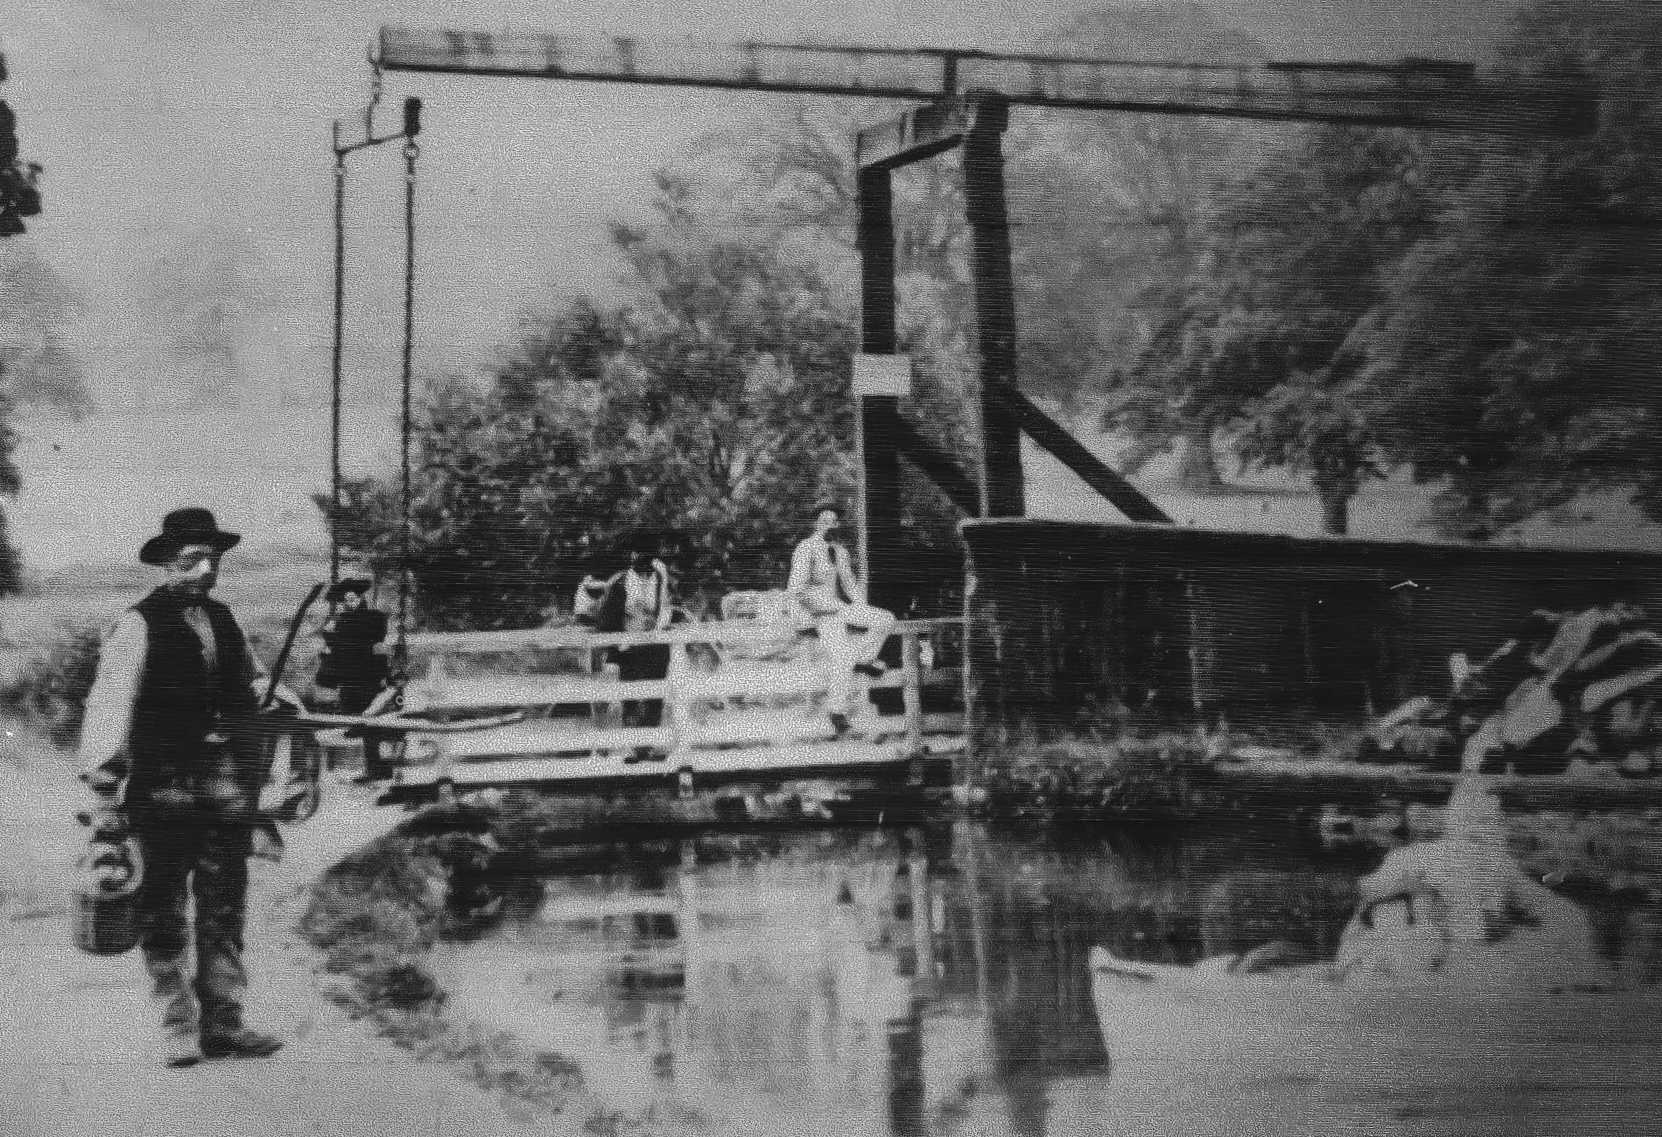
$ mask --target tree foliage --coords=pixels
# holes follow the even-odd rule
[[[629,301],[609,311],[577,298],[552,315],[529,320],[484,387],[453,380],[430,390],[420,421],[421,468],[413,495],[411,568],[428,624],[486,627],[522,625],[568,593],[597,557],[604,572],[623,566],[622,540],[640,530],[670,534],[684,594],[774,583],[814,501],[848,495],[852,486],[852,411],[847,389],[855,336],[848,312],[830,302],[830,291],[811,264],[710,229],[685,209],[687,188],[667,177],[660,179],[656,225],[614,229],[613,242],[625,262]],[[399,541],[397,486],[370,482],[352,486],[337,530],[345,545],[384,569],[396,566]]]
[[[39,215],[42,203],[37,184],[41,166],[23,160],[17,135],[15,113],[7,101],[0,98],[0,239],[19,236],[27,230],[23,219]],[[4,57],[0,55],[0,83],[7,78]]]
[[[1221,196],[1226,200],[1207,221],[1206,247],[1188,278],[1175,290],[1169,313],[1123,379],[1120,397],[1107,416],[1109,426],[1159,441],[1230,436],[1238,454],[1249,462],[1313,473],[1330,531],[1345,532],[1345,505],[1365,476],[1378,470],[1358,372],[1367,350],[1356,338],[1359,322],[1374,310],[1386,287],[1380,273],[1425,231],[1432,205],[1422,174],[1429,162],[1418,139],[1404,132],[1317,127],[1299,132],[1284,152]]]
[[[1346,503],[1367,476],[1400,464],[1439,489],[1439,519],[1450,532],[1482,536],[1591,487],[1638,486],[1637,500],[1652,516],[1662,518],[1656,445],[1659,276],[1662,272],[1658,18],[1653,7],[1620,0],[1581,4],[1542,0],[1521,13],[1504,64],[1520,81],[1571,76],[1596,84],[1602,98],[1598,129],[1587,138],[1471,138],[1338,128],[1307,129],[1285,156],[1254,172],[1207,225],[1201,263],[1172,295],[1171,313],[1133,364],[1117,375],[1109,423],[1159,440],[1222,431],[1244,460],[1312,473],[1330,531],[1344,532]]]
[[[13,424],[21,406],[45,403],[77,412],[85,408],[86,396],[75,360],[63,344],[59,330],[71,305],[70,294],[35,251],[13,240],[25,232],[24,218],[36,216],[42,208],[37,183],[40,167],[22,160],[14,113],[8,103],[0,99],[0,242],[0,348],[0,496],[14,498],[21,489],[21,477],[12,457],[19,439]],[[4,512],[0,512],[0,595],[19,588],[21,571],[18,555],[10,541]],[[0,82],[6,78],[4,59],[0,56]]]
[[[1388,295],[1370,326],[1371,378],[1389,452],[1423,479],[1444,481],[1443,513],[1450,528],[1480,536],[1593,487],[1637,486],[1636,501],[1652,518],[1662,518],[1662,454],[1656,446],[1659,407],[1656,378],[1662,355],[1662,54],[1662,24],[1655,6],[1619,0],[1572,4],[1545,0],[1525,10],[1507,50],[1506,63],[1523,79],[1573,74],[1597,84],[1600,106],[1597,129],[1588,137],[1568,140],[1490,141],[1431,233],[1394,267]]]

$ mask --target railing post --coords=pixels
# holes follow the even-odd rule
[[[915,628],[908,627],[901,631],[902,649],[903,706],[904,710],[906,747],[908,755],[916,755],[922,748],[921,654],[918,632]]]
[[[671,738],[669,749],[672,756],[679,759],[683,750],[685,725],[690,719],[690,711],[686,691],[685,675],[688,659],[686,650],[689,645],[673,642],[668,645],[670,649],[670,657],[665,674],[666,688],[664,702],[665,715],[660,718],[660,726],[667,716]]]

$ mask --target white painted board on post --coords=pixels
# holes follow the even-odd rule
[[[880,396],[909,397],[911,392],[912,361],[908,354],[875,354],[857,353],[854,357],[852,392],[858,396]]]

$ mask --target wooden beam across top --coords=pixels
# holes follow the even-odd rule
[[[751,43],[729,45],[513,32],[498,33],[388,26],[381,29],[373,58],[384,70],[630,83],[930,101],[971,93],[1000,96],[1009,103],[1074,108],[1570,136],[1591,131],[1597,103],[1588,89],[1571,84],[1526,83],[1481,77],[1471,65],[1416,61],[1398,64],[1296,63],[1225,66],[1137,62],[942,49]]]

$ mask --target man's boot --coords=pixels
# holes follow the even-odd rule
[[[282,1041],[274,1036],[264,1034],[245,1027],[239,1027],[234,1030],[203,1034],[201,1041],[201,1055],[211,1060],[266,1057],[274,1053],[282,1047]]]
[[[184,1068],[196,1065],[203,1057],[194,1034],[169,1032],[164,1036],[160,1053],[163,1065],[169,1068]]]
[[[169,1068],[187,1068],[195,1065],[203,1058],[195,1037],[188,1035],[168,1034],[164,1037],[160,1053],[163,1065]]]
[[[170,1068],[180,1068],[195,1065],[201,1058],[197,1040],[197,1007],[186,978],[183,957],[148,956],[146,963],[152,982],[152,997],[163,1004],[163,1027],[160,1054],[163,1065]]]

